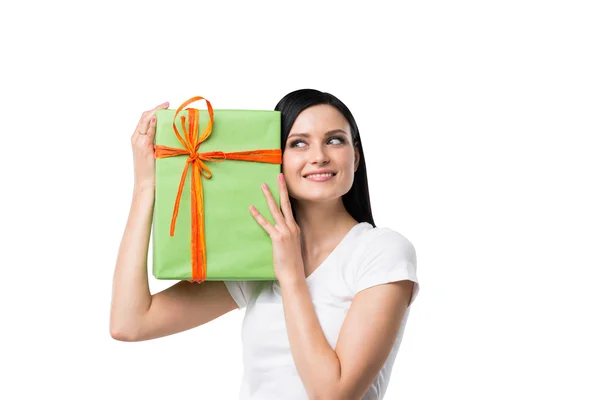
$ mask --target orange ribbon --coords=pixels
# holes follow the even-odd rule
[[[191,192],[192,216],[191,252],[192,268],[192,277],[191,282],[203,282],[206,277],[206,257],[205,240],[203,195],[201,175],[208,179],[212,178],[212,173],[203,161],[221,162],[227,160],[235,160],[259,162],[278,164],[282,163],[281,149],[265,150],[257,150],[226,153],[219,151],[197,153],[200,144],[211,135],[214,121],[214,113],[210,102],[203,97],[197,96],[191,98],[182,104],[177,110],[173,122],[173,129],[178,139],[183,144],[184,149],[158,145],[154,146],[156,159],[182,155],[188,155],[181,179],[176,199],[171,223],[170,236],[174,236],[175,224],[178,213],[180,200],[189,166],[192,164],[192,188]],[[185,125],[186,120],[185,116],[181,116],[182,125],[186,141],[182,138],[177,129],[176,122],[177,115],[188,105],[198,100],[206,100],[210,120],[199,139],[197,134],[199,119],[199,110],[187,107],[188,115],[188,130]]]

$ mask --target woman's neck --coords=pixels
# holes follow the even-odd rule
[[[335,248],[352,227],[358,223],[347,211],[344,206],[341,197],[335,201],[330,203],[326,203],[294,202],[294,208],[296,216],[296,220],[301,231],[302,252],[304,256],[311,257],[323,252],[328,252]]]

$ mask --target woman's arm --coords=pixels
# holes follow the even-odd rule
[[[376,286],[359,292],[355,297],[341,329],[335,351],[328,343],[321,327],[305,280],[281,282],[285,320],[292,353],[296,367],[310,399],[345,400],[362,399],[384,364],[389,355],[398,332],[413,289],[413,282],[406,280]]]
[[[136,336],[140,326],[140,321],[149,309],[152,301],[152,297],[149,288],[147,266],[147,256],[151,229],[154,197],[154,188],[150,187],[134,188],[133,198],[127,223],[119,250],[113,278],[113,286],[110,321],[110,331],[113,338],[123,340]]]
[[[204,324],[238,307],[222,281],[206,281],[200,284],[182,281],[154,295],[150,294],[147,269],[147,258],[152,214],[153,190],[143,189],[135,191],[128,221],[119,251],[113,279],[113,288],[110,323],[110,333],[114,339],[124,341],[141,341],[165,336],[190,329]]]
[[[126,341],[137,341],[151,339],[183,331],[205,323],[235,309],[237,305],[223,282],[216,281],[199,284],[182,281],[159,293],[151,295],[149,288],[147,262],[154,203],[154,189],[155,183],[154,158],[155,111],[169,106],[167,102],[149,111],[144,112],[131,138],[134,162],[134,190],[130,212],[118,254],[113,279],[113,287],[110,320],[110,333],[114,339]]]

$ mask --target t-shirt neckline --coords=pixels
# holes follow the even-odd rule
[[[359,222],[352,227],[333,250],[314,271],[306,278],[306,282],[308,283],[312,281],[314,276],[326,265],[328,261],[334,257],[336,253],[340,251],[344,244],[353,237],[358,230],[358,226],[371,225],[367,222]]]

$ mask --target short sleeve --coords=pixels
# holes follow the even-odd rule
[[[387,228],[374,228],[365,240],[364,252],[355,267],[354,276],[354,282],[355,294],[373,286],[398,281],[409,280],[415,283],[409,306],[413,303],[419,291],[419,284],[416,273],[417,262],[415,249],[411,242],[399,233]]]
[[[256,289],[258,288],[260,281],[223,281],[232,297],[237,304],[239,309],[246,307],[252,296],[256,294]]]

